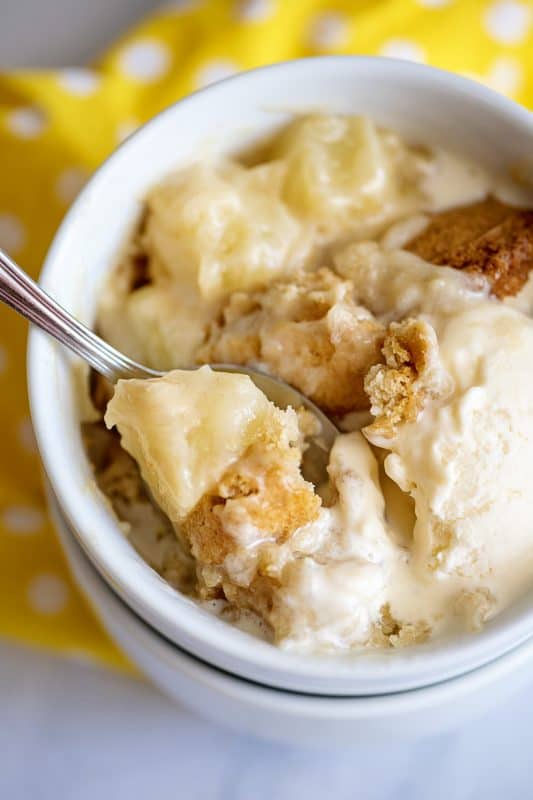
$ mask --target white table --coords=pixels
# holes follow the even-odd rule
[[[427,800],[519,800],[533,797],[533,697],[526,693],[517,697],[510,705],[464,728],[461,732],[412,744],[399,743],[386,748],[368,747],[334,753],[298,749],[250,740],[209,724],[176,707],[155,690],[138,681],[15,646],[0,644],[0,799],[5,800],[132,800],[139,798],[185,798],[189,800],[350,800]],[[79,63],[97,52],[135,18],[158,3],[147,0],[0,0],[0,65],[51,66]]]
[[[533,699],[526,694],[516,697],[510,705],[470,724],[460,732],[419,742],[328,752],[271,744],[236,735],[198,718],[171,703],[157,691],[139,681],[22,648],[0,644],[0,797],[5,800],[135,800],[142,798],[183,798],[189,800],[357,800],[520,800],[533,797],[531,754],[533,750]]]

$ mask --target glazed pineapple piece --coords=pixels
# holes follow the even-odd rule
[[[393,133],[381,131],[369,118],[361,117],[311,115],[298,119],[284,132],[273,149],[274,155],[286,164],[282,195],[287,204],[296,215],[304,219],[313,220],[327,234],[351,230],[359,222],[378,214],[383,219],[394,217],[400,205],[403,215],[420,202],[421,193],[419,181],[424,173],[426,160],[422,155],[411,150]]]
[[[162,278],[154,283],[149,283],[132,292],[119,293],[115,287],[110,287],[111,291],[104,296],[99,309],[99,330],[106,340],[138,362],[157,370],[166,371],[194,363],[195,353],[204,341],[207,329],[217,310],[216,303],[202,303],[198,293],[190,287],[177,286],[170,279]]]
[[[248,169],[230,162],[223,162],[217,165],[197,164],[170,177],[152,191],[147,200],[147,218],[144,239],[146,250],[157,266],[158,272],[179,282],[196,286],[203,301],[217,299],[236,289],[249,289],[264,285],[283,272],[296,268],[304,260],[308,247],[305,229],[295,218],[280,197],[281,165],[274,164]]]
[[[231,292],[264,286],[280,276],[298,269],[305,261],[311,244],[308,228],[294,217],[280,197],[280,187],[283,164],[275,163],[250,169],[226,161],[215,164],[197,164],[173,174],[152,190],[133,246],[124,254],[119,268],[111,277],[100,303],[98,322],[102,335],[115,346],[140,362],[163,371],[194,364],[196,350],[204,341],[208,325],[218,315],[220,303]]]

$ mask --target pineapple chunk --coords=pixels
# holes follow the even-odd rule
[[[237,289],[249,289],[268,284],[274,278],[288,269],[300,265],[307,249],[306,238],[301,224],[291,214],[279,197],[281,166],[276,164],[250,169],[227,163],[218,167],[198,164],[176,174],[152,191],[148,199],[148,216],[145,236],[147,248],[167,274],[180,282],[195,285],[203,298],[210,300],[219,298]]]
[[[122,445],[138,463],[142,474],[156,501],[174,524],[184,519],[206,492],[214,486],[233,463],[241,457],[251,444],[272,441],[289,443],[298,441],[299,435],[296,413],[292,410],[282,411],[274,406],[247,376],[212,371],[208,366],[192,371],[173,371],[160,378],[148,380],[119,380],[106,412],[105,421],[109,428],[116,425],[122,437]]]
[[[411,187],[404,187],[405,159],[414,162],[415,158],[394,134],[381,132],[372,121],[363,117],[327,116],[315,115],[296,120],[281,137],[274,151],[274,156],[285,161],[287,168],[282,193],[283,198],[294,213],[300,217],[319,222],[328,233],[352,227],[357,221],[375,214],[385,214],[397,205],[398,194]]]
[[[111,344],[134,359],[150,367],[164,371],[194,364],[196,351],[203,342],[215,310],[212,304],[201,302],[194,290],[187,287],[180,289],[166,279],[155,283],[150,283],[129,294],[108,293],[101,302],[98,319],[100,332]]]

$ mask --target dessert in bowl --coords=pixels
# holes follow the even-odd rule
[[[351,58],[299,62],[250,73],[187,99],[149,124],[106,163],[73,209],[45,267],[45,285],[69,307],[97,323],[104,337],[152,367],[173,370],[161,380],[119,382],[104,416],[119,429],[123,448],[97,422],[84,426],[96,475],[137,547],[175,588],[161,581],[134,553],[104,497],[96,490],[78,430],[49,453],[50,425],[36,408],[37,433],[53,486],[89,555],[134,608],[181,645],[227,669],[280,687],[339,694],[387,691],[438,681],[492,658],[529,635],[527,591],[532,573],[526,471],[531,413],[524,367],[531,352],[531,324],[526,314],[509,306],[507,294],[526,304],[530,252],[526,156],[532,125],[527,112],[467,81],[413,65]],[[309,421],[298,409],[279,410],[242,376],[176,369],[216,360],[257,364],[294,384],[336,419],[342,430],[331,454],[331,487],[312,487],[299,470]],[[79,423],[80,413],[65,357],[60,425]],[[76,238],[85,240],[84,268],[54,284],[73,255]],[[56,352],[38,336],[32,351],[33,387],[45,359]],[[74,444],[81,473],[58,480]],[[92,400],[103,410],[108,401],[105,387],[93,384]],[[285,71],[297,101],[290,103],[276,73]],[[209,113],[222,122],[216,138],[209,141]],[[174,139],[184,119],[189,121],[189,138]],[[87,303],[81,310],[73,306],[73,291]],[[458,121],[450,133],[449,114]]]
[[[452,680],[422,689],[371,697],[341,698],[302,694],[265,687],[226,673],[196,659],[171,643],[148,626],[123,603],[102,579],[81,550],[53,498],[49,493],[49,509],[64,552],[75,579],[108,632],[133,662],[156,685],[172,699],[211,720],[247,734],[296,745],[318,745],[333,748],[363,744],[422,738],[461,726],[474,716],[510,699],[531,682],[532,640],[481,668]]]
[[[358,647],[405,646],[458,627],[477,628],[525,589],[533,573],[527,464],[533,463],[532,394],[522,370],[533,355],[533,322],[501,301],[520,294],[533,264],[533,212],[503,203],[493,195],[512,195],[513,186],[444,151],[421,151],[362,116],[316,114],[297,117],[267,142],[250,166],[237,156],[196,163],[172,174],[149,192],[140,225],[102,292],[95,323],[108,341],[155,370],[170,370],[162,379],[120,381],[115,388],[93,378],[93,396],[105,422],[84,427],[100,487],[111,500],[142,555],[175,586],[237,624],[254,625],[269,641],[298,652],[343,652]],[[204,362],[254,365],[294,385],[337,421],[340,431],[330,455],[328,487],[313,487],[301,471],[308,431],[316,422],[299,408],[277,409],[245,375],[188,369]]]

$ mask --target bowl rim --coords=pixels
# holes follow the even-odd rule
[[[367,653],[328,657],[295,655],[254,639],[202,610],[173,590],[144,561],[132,580],[131,561],[120,563],[112,536],[124,538],[117,522],[108,511],[104,513],[102,497],[95,492],[82,491],[60,457],[61,442],[54,438],[49,416],[55,412],[45,400],[47,358],[58,346],[37,330],[31,329],[28,348],[28,378],[31,413],[39,448],[46,472],[61,506],[83,549],[109,584],[146,621],[189,652],[234,674],[261,676],[260,683],[299,691],[304,683],[309,693],[354,695],[354,685],[359,687],[358,694],[383,694],[432,684],[471,670],[510,650],[533,635],[533,609],[526,608],[505,624],[487,626],[482,634],[453,637],[453,648],[443,645],[436,653],[423,645],[390,657]],[[64,218],[48,252],[40,277],[41,283],[53,291],[57,264],[76,221],[84,212],[88,198],[94,189],[105,182],[107,172],[144,137],[174,115],[183,115],[197,103],[205,104],[231,86],[246,85],[267,72],[274,79],[281,75],[284,79],[299,70],[329,69],[333,75],[337,69],[382,78],[400,74],[420,85],[445,88],[466,100],[482,105],[527,129],[533,140],[533,115],[521,106],[486,87],[467,78],[427,66],[394,59],[363,56],[323,56],[284,62],[244,72],[199,90],[163,110],[130,136],[96,170]],[[98,547],[87,533],[92,519],[107,527],[109,541],[100,537]],[[417,664],[425,665],[415,682],[411,676]]]

